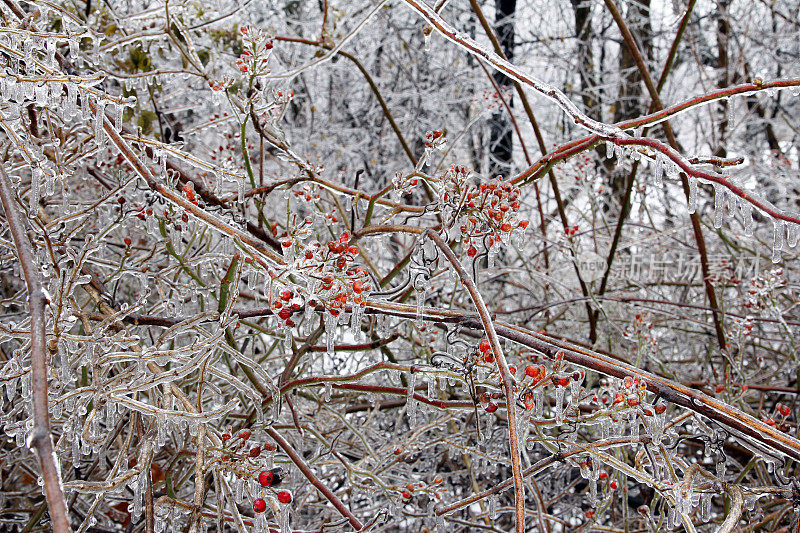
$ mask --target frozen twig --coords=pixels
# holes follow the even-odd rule
[[[63,533],[71,531],[66,504],[62,490],[60,471],[54,451],[50,428],[47,377],[47,360],[45,330],[45,308],[47,299],[40,279],[40,275],[25,228],[23,219],[16,204],[15,193],[9,177],[0,161],[0,197],[27,287],[30,316],[31,354],[31,379],[34,426],[30,437],[29,444],[37,454],[44,483],[45,493],[54,533]]]

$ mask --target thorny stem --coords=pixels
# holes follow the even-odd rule
[[[508,438],[514,481],[516,520],[516,532],[521,533],[525,532],[525,495],[520,453],[514,392],[514,378],[511,373],[496,332],[488,309],[479,291],[453,252],[435,231],[427,230],[423,236],[432,240],[448,260],[457,273],[461,282],[468,291],[480,317],[481,322],[492,348],[502,380],[505,396],[509,431]]]
[[[30,318],[31,387],[34,424],[28,445],[36,452],[44,482],[45,494],[54,533],[66,533],[71,531],[67,509],[61,484],[60,470],[54,451],[50,427],[47,378],[47,359],[45,329],[46,325],[45,308],[48,299],[41,283],[40,275],[25,228],[23,219],[16,204],[15,193],[9,177],[2,162],[0,162],[0,196],[14,244],[27,287]]]

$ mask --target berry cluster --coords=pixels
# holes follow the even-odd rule
[[[265,37],[262,31],[257,29],[253,30],[243,25],[240,29],[242,36],[244,50],[236,61],[237,69],[243,73],[248,73],[254,76],[262,75],[269,72],[267,65],[271,51],[273,47],[273,42]]]
[[[314,308],[321,305],[333,316],[338,316],[350,302],[353,306],[363,306],[372,288],[367,270],[355,264],[355,258],[358,253],[358,248],[350,243],[351,235],[349,231],[343,231],[338,238],[323,245],[316,241],[311,241],[304,246],[293,264],[295,268],[303,272],[314,282],[307,287],[305,299],[306,304]],[[296,290],[283,289],[271,305],[279,318],[289,327],[295,326],[291,316],[303,308],[303,300]],[[284,250],[294,250],[298,242],[296,233],[292,237],[285,235],[280,238]]]
[[[501,242],[506,243],[512,231],[524,231],[529,225],[528,220],[519,220],[518,214],[520,208],[519,189],[500,177],[476,186],[468,186],[461,192],[455,184],[460,180],[455,176],[464,175],[465,170],[461,167],[451,169],[450,176],[454,177],[446,187],[441,199],[445,202],[452,202],[455,206],[454,215],[466,219],[460,226],[464,247],[469,257],[475,257],[478,253],[478,246],[482,240],[488,250]]]
[[[426,131],[425,144],[426,149],[431,150],[439,149],[440,151],[444,146],[446,142],[443,130]]]

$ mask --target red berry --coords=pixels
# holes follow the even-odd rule
[[[261,513],[265,511],[267,507],[267,505],[264,499],[262,498],[258,498],[254,500],[253,504],[253,508],[254,512],[259,513]]]
[[[477,249],[474,245],[470,245],[469,250],[468,248],[467,255],[470,257],[475,257],[477,254]]]
[[[125,245],[128,247],[130,247],[132,243],[132,241],[129,237],[125,237],[124,240]]]
[[[292,500],[292,496],[290,492],[286,491],[279,491],[277,494],[278,500],[282,503],[287,504],[291,502]]]
[[[260,455],[261,451],[261,447],[260,446],[256,446],[252,448],[251,448],[248,454],[252,457],[257,457]]]
[[[278,312],[279,317],[283,320],[286,320],[290,318],[292,314],[292,310],[286,307],[283,308]]]
[[[485,339],[480,342],[479,347],[480,351],[484,353],[488,352],[491,348],[491,346],[488,340]]]
[[[492,413],[496,411],[498,407],[496,403],[491,402],[486,406],[485,411],[489,413]]]
[[[266,470],[259,473],[258,480],[259,484],[263,487],[267,487],[271,485],[273,481],[273,475],[271,471]]]
[[[540,375],[540,370],[538,366],[530,365],[528,365],[525,370],[526,375],[532,378],[533,379],[537,379]]]
[[[251,431],[247,429],[243,429],[238,432],[238,437],[243,440],[248,440],[251,435]]]
[[[293,294],[291,290],[285,290],[280,293],[280,298],[283,300],[288,302],[293,296]]]

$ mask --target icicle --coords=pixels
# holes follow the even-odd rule
[[[103,126],[105,114],[104,111],[105,101],[99,99],[96,103],[96,114],[94,124],[94,136],[98,151],[97,157],[100,157],[100,151],[104,145],[105,138],[104,140]]]
[[[691,215],[696,212],[697,195],[697,183],[696,179],[689,177],[689,188],[688,211]]]
[[[362,338],[361,324],[364,311],[364,307],[360,305],[353,304],[351,320],[351,332],[356,342]]]
[[[284,335],[283,344],[286,351],[291,351],[292,347],[293,339],[293,333],[291,327],[285,326],[283,331]]]
[[[772,263],[777,263],[781,261],[781,251],[783,247],[784,229],[784,221],[776,219],[773,219],[773,235],[772,258]]]
[[[29,208],[34,217],[38,210],[41,195],[41,191],[40,187],[41,183],[42,170],[39,165],[34,165],[31,171],[31,187],[29,197],[30,203]]]
[[[534,416],[537,418],[542,418],[543,414],[543,397],[544,395],[540,387],[534,390]]]
[[[638,441],[640,433],[639,430],[639,421],[635,410],[631,410],[629,415],[630,433],[632,440]]]
[[[326,403],[330,402],[332,394],[332,385],[330,381],[325,381],[324,385],[323,396],[323,401]]]
[[[245,484],[243,479],[236,477],[234,481],[234,498],[236,502],[242,502],[244,494],[244,486]]]
[[[724,209],[723,200],[724,202],[724,192],[722,186],[716,183],[713,185],[714,189],[714,213],[713,226],[717,229],[721,228],[723,219]]]
[[[335,340],[335,332],[337,325],[338,317],[330,313],[327,313],[325,319],[326,350],[328,356],[332,357],[334,353],[335,348],[334,344]]]
[[[753,208],[752,204],[745,202],[742,206],[742,214],[744,226],[744,231],[746,236],[753,236]]]
[[[657,187],[661,187],[663,182],[663,174],[664,170],[663,166],[663,162],[660,155],[657,155],[654,162],[654,185]]]
[[[487,498],[488,516],[490,520],[494,520],[498,517],[497,508],[497,498],[496,494],[490,494]]]
[[[291,533],[290,524],[290,509],[291,509],[289,505],[282,505],[280,509],[280,529],[281,533]]]
[[[611,160],[614,156],[614,143],[610,140],[606,140],[605,142],[606,158]]]
[[[414,394],[417,374],[412,371],[408,376],[407,380],[408,384],[406,403],[406,413],[408,417],[410,426],[415,427],[417,423],[417,407],[418,407],[414,398]]]
[[[555,391],[556,393],[555,406],[556,426],[562,426],[564,417],[563,402],[565,392],[565,388],[560,386],[556,386]]]
[[[796,247],[800,238],[800,229],[797,224],[791,223],[787,223],[787,232],[786,245],[790,248]]]
[[[726,115],[728,126],[728,131],[732,130],[735,118],[735,108],[733,99],[728,99],[727,104],[727,117]]]
[[[426,296],[426,292],[425,281],[423,281],[421,290],[418,290],[417,295],[417,307],[416,311],[415,324],[417,328],[421,328],[424,324],[424,305]]]
[[[246,198],[245,197],[245,181],[242,177],[242,179],[236,179],[237,185],[237,202],[241,204],[245,202]]]
[[[711,494],[707,493],[701,493],[700,498],[700,519],[705,522],[711,518]]]
[[[590,488],[588,501],[590,506],[593,507],[597,504],[597,481],[593,475],[589,482],[589,488]]]
[[[165,446],[167,438],[166,423],[166,416],[162,414],[157,414],[155,423],[156,423],[157,434],[156,443],[157,447],[161,448]]]

